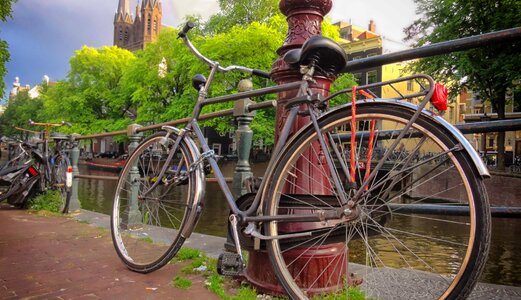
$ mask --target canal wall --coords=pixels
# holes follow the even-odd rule
[[[521,176],[519,175],[506,174],[495,172],[491,172],[491,178],[485,180],[485,184],[489,198],[491,206],[519,207],[521,207]]]
[[[510,173],[491,172],[491,177],[484,180],[485,185],[489,200],[491,206],[504,207],[521,207],[521,175],[509,174]],[[431,195],[435,194],[437,198],[444,199],[449,199],[455,201],[466,202],[466,196],[463,188],[457,187],[462,181],[455,170],[446,171],[440,168],[440,173],[433,175],[434,179],[428,178],[426,183],[418,185],[408,195],[416,199],[420,199],[426,195]],[[423,174],[430,171],[433,168],[430,166],[425,166],[418,171],[417,174]],[[402,181],[402,185],[407,185],[411,179],[410,177]]]

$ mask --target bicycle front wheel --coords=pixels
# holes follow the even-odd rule
[[[59,155],[55,157],[52,171],[53,173],[53,178],[52,189],[59,191],[61,201],[60,212],[64,213],[68,213],[69,209],[69,205],[72,193],[71,188],[67,187],[67,174],[68,168],[72,166],[68,157],[64,155]]]
[[[174,149],[176,135],[166,138],[166,132],[161,132],[153,135],[142,142],[130,156],[121,173],[117,186],[113,206],[111,221],[113,242],[119,256],[129,269],[142,273],[147,273],[158,269],[165,265],[177,252],[183,243],[186,237],[181,235],[181,231],[187,226],[195,226],[194,215],[199,212],[194,211],[193,204],[196,200],[199,181],[196,173],[203,170],[195,165],[194,170],[190,170],[194,162],[194,157],[185,139]],[[160,179],[160,172],[167,163],[166,174]],[[172,151],[171,161],[166,160]]]
[[[351,287],[358,286],[369,298],[424,299],[464,298],[470,293],[483,269],[487,255],[490,239],[490,218],[487,195],[483,183],[470,158],[457,141],[445,128],[422,115],[398,142],[398,136],[413,117],[414,111],[392,103],[368,103],[359,105],[356,124],[357,128],[355,154],[351,156],[350,112],[344,109],[331,113],[320,119],[321,136],[326,140],[327,148],[323,149],[317,141],[319,136],[313,129],[301,132],[283,152],[271,177],[264,214],[272,216],[284,214],[297,215],[317,213],[342,216],[320,222],[290,222],[275,221],[265,224],[265,232],[272,237],[282,234],[308,232],[309,237],[286,240],[274,240],[268,243],[268,252],[275,272],[282,285],[291,298],[300,299],[315,296],[341,299],[350,298]],[[347,203],[367,179],[366,173],[382,160],[383,164],[355,204]],[[354,156],[356,174],[354,180],[348,171]],[[371,140],[369,127],[375,125],[375,133]],[[331,156],[333,167],[328,166],[326,156]],[[371,161],[368,157],[371,142],[373,147]],[[342,183],[340,188],[334,184],[334,177]]]

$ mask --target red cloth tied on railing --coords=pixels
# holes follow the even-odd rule
[[[438,83],[435,83],[434,88],[434,92],[430,100],[433,106],[437,108],[439,111],[443,111],[447,110],[448,102],[448,92],[447,88],[443,85]]]

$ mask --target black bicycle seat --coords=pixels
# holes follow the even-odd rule
[[[320,35],[309,38],[300,49],[292,49],[285,54],[283,58],[285,62],[291,65],[310,65],[312,62],[316,66],[319,72],[324,73],[329,73],[322,75],[337,74],[345,67],[347,61],[347,57],[345,52],[339,44],[332,40]]]

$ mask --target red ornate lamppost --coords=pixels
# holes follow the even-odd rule
[[[286,64],[282,58],[289,50],[301,47],[308,38],[321,34],[321,25],[324,17],[332,8],[332,0],[281,0],[279,6],[281,11],[287,17],[288,31],[285,42],[277,51],[279,57],[272,66],[272,78],[278,85],[302,80],[302,75],[299,70]],[[324,272],[334,259],[336,265],[347,266],[347,257],[345,245],[341,243],[322,246],[313,249],[305,248],[305,256],[299,249],[293,250],[288,254],[293,262],[296,256],[305,261],[306,269],[298,274],[300,282],[311,282],[316,281],[317,283],[309,293],[314,294],[313,290],[324,292],[331,288],[335,290],[336,286],[330,286],[332,282],[340,282],[336,280],[329,280],[336,275],[331,273],[340,273],[338,269]],[[283,294],[283,289],[278,283],[266,252],[250,252],[248,267],[245,275],[247,280],[262,291],[274,294]],[[285,187],[287,193],[298,193],[294,191],[303,191],[317,195],[330,195],[328,180],[320,169],[310,164],[313,160],[310,155],[309,159],[302,159],[297,162],[297,169],[306,170],[310,173],[307,179],[301,178],[292,183],[293,187],[289,186]],[[285,108],[287,101],[296,96],[297,90],[279,93],[276,120],[276,140],[278,138],[287,115]],[[313,92],[327,96],[334,78],[315,77],[316,82],[309,85]],[[292,134],[307,124],[311,121],[308,116],[298,116],[293,126]],[[325,280],[316,280],[318,274]],[[343,269],[341,273],[346,274],[347,270]],[[316,184],[320,180],[325,184]],[[313,177],[313,182],[309,179]],[[291,231],[291,227],[286,229]]]

